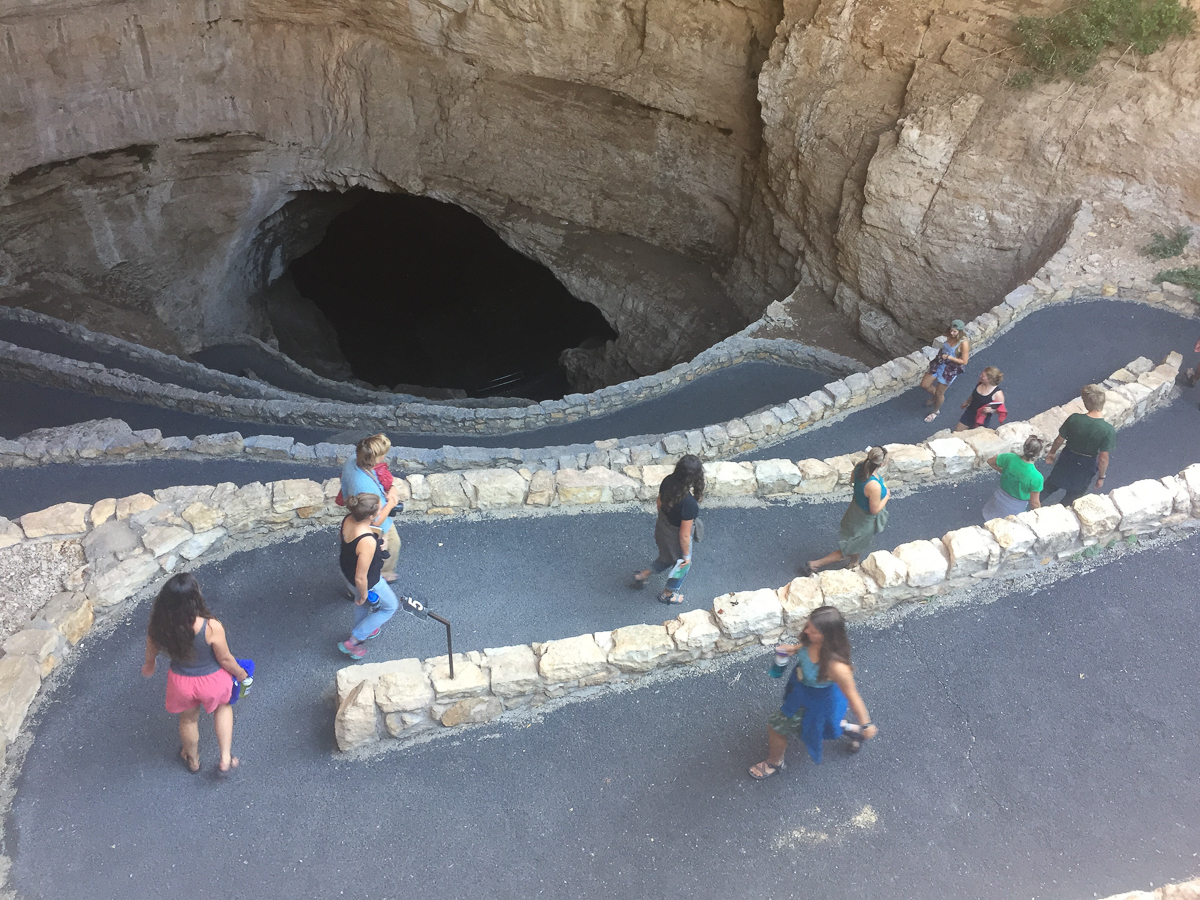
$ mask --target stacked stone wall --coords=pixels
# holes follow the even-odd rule
[[[778,641],[785,634],[796,635],[813,609],[828,603],[851,617],[880,613],[897,605],[1006,581],[1070,560],[1101,557],[1146,538],[1191,533],[1200,526],[1200,467],[1198,463],[1171,477],[1142,480],[1104,494],[1087,494],[1070,507],[1054,505],[952,531],[938,538],[908,542],[890,551],[873,551],[859,566],[797,578],[780,588],[728,593],[713,599],[711,609],[691,610],[659,625],[637,625],[556,640],[456,654],[454,679],[449,676],[449,658],[409,659],[345,667],[336,676],[338,707],[334,734],[343,752],[388,740],[399,742],[463,726],[484,723],[565,697],[621,686],[635,686],[663,670]]]

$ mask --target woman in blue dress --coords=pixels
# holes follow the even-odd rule
[[[969,361],[970,355],[970,343],[964,332],[966,324],[960,319],[956,319],[951,323],[947,339],[943,342],[940,350],[930,364],[927,372],[921,382],[921,387],[932,395],[925,406],[933,406],[933,411],[925,417],[925,422],[932,422],[938,415],[944,400],[946,389],[962,373]]]
[[[833,606],[822,606],[813,611],[803,629],[799,645],[778,645],[775,652],[795,655],[797,661],[789,675],[782,706],[768,718],[768,753],[766,759],[750,768],[749,775],[760,780],[770,777],[785,767],[785,755],[789,739],[799,736],[815,763],[820,763],[823,755],[823,742],[847,736],[851,752],[857,751],[864,739],[874,738],[879,730],[871,723],[868,711],[855,686],[849,643],[842,614]],[[848,709],[853,713],[858,725],[844,721]]]

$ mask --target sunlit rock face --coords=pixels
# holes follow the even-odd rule
[[[777,3],[447,2],[288,2],[44,4],[11,1],[0,6],[0,103],[5,151],[0,159],[0,276],[9,286],[51,271],[69,288],[91,288],[164,319],[191,348],[265,328],[264,305],[254,298],[321,235],[337,204],[278,215],[297,191],[360,187],[433,196],[477,213],[517,249],[545,263],[577,296],[597,305],[621,335],[606,364],[617,374],[653,371],[683,359],[741,326],[768,300],[747,296],[734,303],[720,279],[733,259],[760,141],[755,78],[781,12]]]
[[[677,363],[741,326],[798,286],[836,304],[853,327],[882,349],[902,350],[955,316],[969,317],[1037,268],[1053,250],[1076,201],[1101,199],[1176,215],[1196,212],[1199,55],[1191,37],[1148,59],[1104,57],[1091,84],[1055,83],[1017,92],[1003,84],[1015,58],[1009,37],[1016,12],[1038,12],[1039,4],[1009,0],[422,0],[250,0],[179,3],[0,1],[0,291],[15,292],[32,279],[160,318],[189,350],[242,334],[268,334],[264,293],[317,240],[338,209],[332,194],[354,186],[432,196],[476,213],[516,249],[546,264],[575,295],[597,306],[620,335],[608,348],[570,351],[566,362],[580,384],[615,380]],[[328,191],[331,200],[288,206],[301,191]]]

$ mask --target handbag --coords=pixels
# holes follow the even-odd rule
[[[698,516],[693,520],[692,535],[692,541],[697,544],[703,542],[705,537],[705,529],[703,521]]]

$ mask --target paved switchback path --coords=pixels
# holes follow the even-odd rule
[[[20,780],[8,831],[14,886],[24,900],[158,900],[169,883],[198,896],[397,898],[657,897],[904,898],[931,896],[1074,898],[1189,877],[1196,872],[1200,824],[1200,750],[1188,725],[1200,712],[1191,635],[1195,633],[1196,539],[1132,557],[1071,581],[853,631],[858,679],[883,737],[853,758],[828,745],[825,764],[815,768],[794,750],[788,771],[759,785],[744,773],[764,752],[763,720],[778,699],[779,684],[765,677],[766,657],[549,712],[542,721],[489,727],[360,762],[330,757],[332,706],[313,699],[328,686],[335,663],[319,676],[306,666],[321,627],[283,590],[253,596],[207,569],[201,577],[221,607],[238,652],[253,652],[261,666],[254,693],[239,711],[235,745],[244,763],[234,778],[190,777],[176,764],[174,719],[161,710],[162,678],[139,678],[141,620],[95,642],[39,728]],[[271,644],[250,648],[250,621],[275,631]],[[201,755],[211,767],[215,749],[206,723]]]

